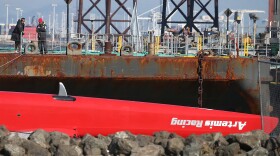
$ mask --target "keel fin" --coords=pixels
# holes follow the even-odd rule
[[[66,89],[63,83],[61,82],[59,82],[59,91],[58,96],[68,96],[67,93]]]
[[[61,82],[59,82],[59,91],[58,95],[54,95],[53,97],[55,100],[68,101],[76,101],[76,98],[71,96],[68,96],[67,93],[66,89],[63,83]]]

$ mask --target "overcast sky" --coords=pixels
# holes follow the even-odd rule
[[[57,4],[56,12],[60,15],[62,11],[66,11],[66,5],[64,0],[0,0],[0,23],[6,23],[6,9],[5,4],[9,4],[9,22],[13,21],[17,18],[16,8],[21,8],[23,11],[23,16],[27,18],[29,17],[41,15],[47,18],[53,11],[52,2]],[[262,10],[266,12],[266,14],[260,14],[261,19],[267,18],[268,4],[268,0],[219,0],[219,13],[227,8],[234,9],[247,9]],[[139,14],[157,6],[160,4],[161,0],[138,0],[138,12]],[[77,0],[73,0],[70,6],[70,12],[75,12],[76,8]],[[84,0],[85,8],[88,8],[91,4],[89,0]],[[101,6],[101,9],[106,10],[101,5],[105,3],[100,3],[99,6]],[[132,0],[130,0],[132,4]],[[92,0],[95,1],[97,0]],[[106,0],[101,0],[104,1]]]

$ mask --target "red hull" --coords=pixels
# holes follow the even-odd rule
[[[259,115],[255,115],[207,109],[151,103],[97,98],[75,97],[77,101],[62,101],[54,99],[52,95],[46,94],[21,93],[13,92],[0,92],[0,105],[1,109],[0,120],[0,125],[5,125],[10,131],[21,132],[29,132],[40,128],[49,131],[60,131],[66,133],[71,136],[82,136],[88,133],[92,135],[102,134],[107,135],[120,131],[127,130],[135,134],[144,134],[151,135],[155,132],[163,130],[176,133],[182,136],[187,136],[191,134],[200,134],[205,133],[220,132],[224,135],[235,133],[241,133],[253,130],[262,129],[261,118]],[[278,123],[278,118],[270,117],[264,117],[263,120],[266,125],[263,130],[268,133],[272,132]]]

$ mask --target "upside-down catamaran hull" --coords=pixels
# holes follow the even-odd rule
[[[99,98],[60,96],[55,96],[48,94],[25,93],[17,92],[0,92],[0,105],[1,109],[0,118],[0,125],[5,125],[10,131],[19,132],[31,132],[37,129],[43,129],[47,131],[60,131],[72,136],[82,136],[88,133],[92,135],[102,134],[106,135],[125,130],[129,131],[135,134],[144,134],[151,135],[155,132],[160,131],[165,131],[174,132],[182,136],[187,136],[191,134],[200,134],[205,133],[220,132],[225,135],[232,133],[240,133],[264,128],[264,132],[271,133],[278,123],[278,118],[270,117],[263,117],[263,121],[260,115],[256,115],[232,112],[199,108],[161,104],[110,99]],[[267,124],[262,128],[262,121]]]

